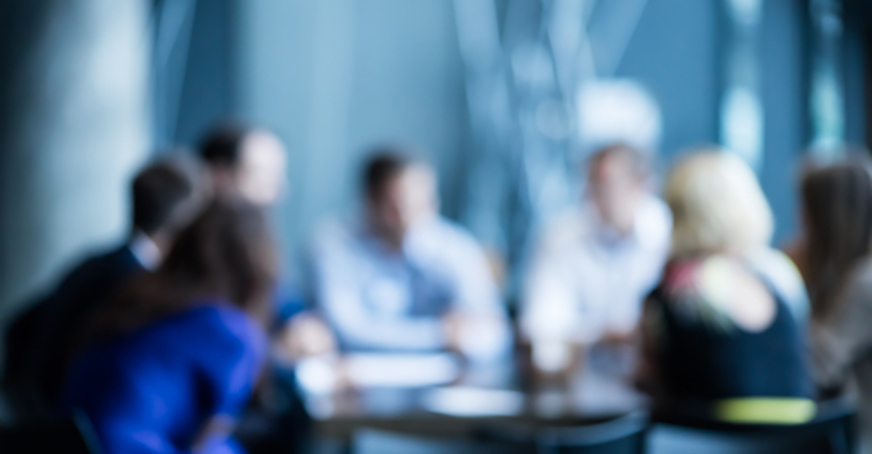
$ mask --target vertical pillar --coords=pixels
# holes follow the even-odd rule
[[[148,103],[148,69],[150,49],[148,30],[149,1],[143,0],[126,1],[106,0],[6,0],[0,3],[0,35],[4,44],[0,54],[0,322],[4,326],[21,303],[50,288],[59,272],[86,252],[121,240],[128,230],[129,178],[149,152]]]

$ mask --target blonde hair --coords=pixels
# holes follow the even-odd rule
[[[751,168],[737,156],[720,149],[700,149],[679,161],[671,173],[665,189],[665,198],[674,215],[672,246],[674,256],[725,253],[741,255],[769,245],[775,224],[770,207]]]

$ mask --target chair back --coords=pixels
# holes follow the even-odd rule
[[[606,422],[589,426],[541,429],[536,437],[538,452],[542,454],[644,454],[646,435],[649,422],[646,414],[642,412],[637,412]]]
[[[355,433],[352,441],[351,454],[534,454],[533,452],[517,445],[498,443],[492,443],[452,439],[436,439],[369,429],[363,429]]]
[[[773,453],[788,452],[802,454],[806,453],[831,454],[850,454],[855,452],[855,409],[841,400],[835,400],[818,404],[815,418],[808,423],[793,425],[736,424],[700,419],[673,419],[664,424],[657,424],[651,430],[649,441],[649,452],[658,453],[696,453],[703,454],[756,453]]]

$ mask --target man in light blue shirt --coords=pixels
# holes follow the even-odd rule
[[[391,150],[381,150],[370,159],[364,169],[363,182],[365,209],[358,219],[346,223],[332,222],[320,228],[313,245],[314,295],[318,305],[333,328],[343,350],[398,351],[434,351],[455,348],[471,357],[486,357],[505,352],[508,347],[510,336],[496,284],[483,249],[467,231],[438,215],[435,174],[430,166]]]

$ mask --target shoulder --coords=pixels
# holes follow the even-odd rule
[[[440,216],[433,220],[425,229],[430,228],[439,237],[467,247],[477,248],[480,245],[473,235],[464,227],[459,224]]]
[[[737,264],[733,260],[718,256],[703,259],[681,258],[671,260],[665,267],[661,283],[653,293],[655,301],[662,307],[682,319],[695,324],[701,324],[723,329],[729,328],[732,323],[727,311],[732,292],[730,286],[737,272]]]
[[[88,280],[98,280],[103,277],[110,274],[115,275],[130,273],[137,271],[141,268],[135,258],[127,247],[126,246],[101,254],[92,256],[86,259],[72,269],[65,278],[62,285],[67,285]]]
[[[172,316],[158,322],[150,329],[143,333],[144,337],[162,337],[165,343],[171,344],[175,342],[182,344],[189,344],[190,348],[209,350],[222,353],[229,357],[250,356],[261,359],[266,353],[268,343],[266,334],[261,326],[245,312],[228,304],[206,302],[196,307]]]
[[[809,300],[803,279],[798,269],[792,260],[783,252],[769,248],[765,248],[752,253],[748,258],[748,262],[752,269],[767,281],[777,295],[782,298],[788,307],[799,320],[806,320],[809,310]],[[869,277],[872,279],[872,272]]]
[[[437,217],[415,227],[411,230],[404,243],[404,251],[409,258],[421,265],[425,263],[446,263],[459,267],[465,267],[473,263],[481,263],[485,256],[484,250],[475,237],[463,227],[451,221],[441,217]]]
[[[582,207],[574,206],[563,211],[551,218],[540,228],[539,241],[539,247],[548,249],[560,248],[583,241],[590,229],[591,215],[591,207],[584,205]]]
[[[660,199],[651,195],[646,195],[643,199],[640,205],[637,213],[636,228],[637,235],[643,246],[651,248],[664,248],[669,246],[672,227],[672,213],[668,206]]]
[[[868,305],[872,305],[872,258],[866,258],[856,264],[848,277],[842,297],[850,301],[856,301]]]

